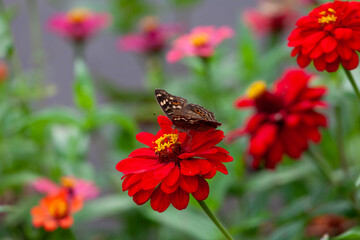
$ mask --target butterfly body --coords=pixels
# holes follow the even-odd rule
[[[160,89],[155,89],[155,96],[159,105],[168,118],[172,121],[175,127],[176,128],[181,131],[191,130],[204,131],[212,128],[216,128],[221,125],[215,118],[214,113],[213,113],[201,106],[196,104],[188,103],[186,99],[172,95],[164,90]]]

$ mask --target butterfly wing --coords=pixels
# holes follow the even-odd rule
[[[183,108],[185,107],[187,103],[186,99],[169,94],[169,93],[162,89],[156,89],[155,92],[155,96],[157,101],[159,105],[162,110],[171,121],[175,115],[182,115]]]
[[[179,127],[177,128],[185,129],[201,131],[207,130],[211,128],[216,128],[222,124],[218,122],[215,118],[214,113],[202,107],[202,106],[190,103],[191,104],[188,104],[183,108],[182,115],[174,115],[172,120],[175,126]]]

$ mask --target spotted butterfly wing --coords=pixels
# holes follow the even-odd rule
[[[222,124],[217,122],[213,113],[202,107],[202,106],[190,103],[188,104],[186,99],[172,95],[164,90],[160,89],[155,89],[155,96],[159,105],[163,111],[172,122],[177,129],[182,131],[191,130],[204,131],[212,128],[216,128]]]

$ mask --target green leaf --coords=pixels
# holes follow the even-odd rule
[[[128,115],[125,114],[118,110],[114,107],[110,106],[102,106],[96,113],[93,120],[94,120],[95,125],[98,126],[104,124],[108,124],[110,123],[118,125],[127,130],[130,132],[134,133],[138,130],[135,124],[133,119]]]
[[[3,205],[1,206],[0,207],[0,213],[5,213],[14,211],[14,207],[12,206]]]
[[[132,209],[136,204],[132,202],[131,198],[124,194],[119,194],[98,198],[86,203],[82,211],[75,215],[76,219],[76,222],[86,221],[92,219],[97,219],[117,215],[121,213]]]
[[[22,172],[10,173],[8,175],[4,175],[0,177],[0,182],[1,182],[0,186],[0,190],[1,190],[13,187],[22,186],[27,184],[31,182],[39,177],[38,175],[32,172],[26,171],[20,171]]]
[[[258,174],[247,183],[245,187],[247,191],[253,191],[258,192],[278,186],[284,185],[297,180],[304,178],[314,172],[314,167],[306,162],[300,162],[289,167],[285,167],[269,172],[263,172]]]
[[[51,109],[46,109],[42,111],[38,112],[34,114],[28,119],[26,121],[28,125],[37,124],[46,124],[53,123],[60,124],[81,125],[82,121],[83,121],[81,117],[77,112],[72,109],[68,108],[53,108]]]
[[[75,74],[74,89],[74,100],[76,105],[81,109],[87,111],[93,111],[96,103],[94,87],[92,81],[91,76],[85,62],[81,59],[76,59],[74,65]]]
[[[360,227],[357,227],[353,228],[342,234],[341,235],[334,238],[332,239],[335,240],[351,240],[360,239]]]

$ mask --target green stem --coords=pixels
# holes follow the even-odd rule
[[[345,156],[344,141],[344,136],[342,124],[341,114],[341,110],[340,106],[336,106],[335,109],[336,129],[336,137],[340,162],[345,176],[348,176],[349,172],[349,167]]]
[[[221,232],[222,232],[226,239],[231,240],[233,239],[231,235],[230,234],[216,217],[211,211],[207,205],[204,201],[198,201],[201,207]]]
[[[323,174],[326,179],[334,186],[337,186],[337,184],[333,178],[331,167],[329,165],[320,154],[315,151],[309,148],[308,153],[312,158],[313,159],[315,164],[318,168]]]
[[[27,2],[27,6],[29,17],[30,33],[32,49],[33,61],[33,63],[39,74],[38,78],[40,83],[44,80],[45,76],[44,61],[44,56],[42,40],[42,34],[40,21],[38,9],[38,5],[37,0],[29,0],[25,2]]]
[[[348,70],[344,68],[345,73],[351,84],[356,94],[360,101],[360,92],[357,86],[354,78],[351,72]]]
[[[147,85],[152,91],[156,88],[163,88],[165,80],[163,65],[161,61],[161,57],[157,55],[149,55],[147,59],[147,67],[148,81]]]
[[[11,49],[7,57],[8,61],[11,62],[14,72],[15,72],[20,75],[22,73],[22,69],[19,57],[17,54],[17,52],[15,46],[14,38],[12,33],[10,21],[13,19],[10,19],[6,12],[5,5],[3,1],[4,0],[0,0],[0,14],[3,14],[5,17],[8,24],[7,25],[6,31],[9,38],[11,42]]]
[[[203,81],[203,83],[206,89],[206,97],[205,101],[210,103],[211,104],[213,109],[216,111],[217,107],[217,103],[213,97],[217,95],[216,91],[211,73],[211,59],[207,58],[201,58],[202,63],[203,67],[202,71],[202,75],[201,77]]]

